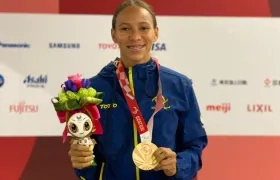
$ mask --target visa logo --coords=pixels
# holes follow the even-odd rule
[[[3,48],[30,48],[30,44],[24,43],[6,43],[0,42],[0,47]]]
[[[29,75],[24,79],[23,83],[27,85],[27,87],[36,88],[44,88],[48,81],[48,79],[47,75],[41,75],[37,77]]]
[[[152,51],[166,51],[167,49],[166,48],[166,44],[164,43],[153,43],[152,47]]]
[[[53,48],[64,49],[79,49],[80,47],[80,43],[49,43],[49,48]]]

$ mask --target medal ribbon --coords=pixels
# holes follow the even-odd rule
[[[129,81],[126,75],[124,67],[122,62],[120,60],[117,66],[116,74],[123,93],[129,108],[135,124],[140,135],[141,142],[151,142],[152,140],[152,134],[154,122],[154,118],[155,114],[163,108],[162,87],[159,71],[159,64],[157,60],[153,59],[155,62],[157,66],[158,74],[158,90],[156,103],[155,110],[149,120],[147,126],[146,124],[142,114],[134,96],[130,86]]]

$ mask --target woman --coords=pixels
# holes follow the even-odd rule
[[[104,130],[104,134],[99,136],[93,136],[97,143],[94,149],[94,156],[92,150],[84,146],[72,145],[69,153],[75,172],[80,179],[90,180],[94,179],[113,180],[162,180],[166,179],[191,180],[202,167],[201,155],[203,150],[207,144],[207,136],[200,118],[200,112],[192,85],[191,80],[179,73],[162,66],[158,66],[158,62],[152,59],[150,53],[152,45],[158,38],[158,31],[157,22],[154,13],[148,4],[142,1],[130,0],[122,3],[117,9],[113,16],[111,33],[113,41],[119,45],[120,51],[120,57],[103,68],[98,75],[91,78],[92,85],[97,91],[105,92],[103,102],[99,107],[101,117],[100,121]],[[137,158],[137,153],[133,150],[137,147],[146,143],[154,148],[153,154],[156,161],[153,161],[155,167],[142,167],[132,158]],[[128,98],[135,95],[136,105],[132,107],[131,103],[135,102]],[[97,166],[92,166],[93,156]],[[129,92],[126,88],[134,93],[130,97]],[[155,109],[159,112],[152,116]],[[141,123],[141,115],[145,121]],[[122,70],[126,75],[122,76]],[[121,84],[128,82],[130,84]],[[139,120],[134,122],[135,118]],[[149,131],[145,131],[148,127]]]

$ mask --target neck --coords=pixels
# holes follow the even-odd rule
[[[138,64],[144,64],[148,62],[151,58],[151,57],[146,58],[139,60],[131,60],[127,58],[121,57],[120,59],[122,62],[124,66],[124,67],[129,68],[127,67],[132,67]]]

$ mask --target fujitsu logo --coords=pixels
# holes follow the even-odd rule
[[[219,105],[207,105],[206,110],[209,111],[214,111],[226,113],[230,111],[231,109],[231,103],[223,103]]]
[[[9,107],[9,111],[15,113],[20,113],[18,114],[27,113],[34,113],[38,112],[39,108],[39,106],[37,105],[30,105],[25,103],[25,101],[21,101],[20,103],[19,101],[19,104],[10,105]]]
[[[255,112],[262,113],[269,112],[273,112],[271,105],[267,104],[248,104],[247,107],[247,111],[250,112]]]

